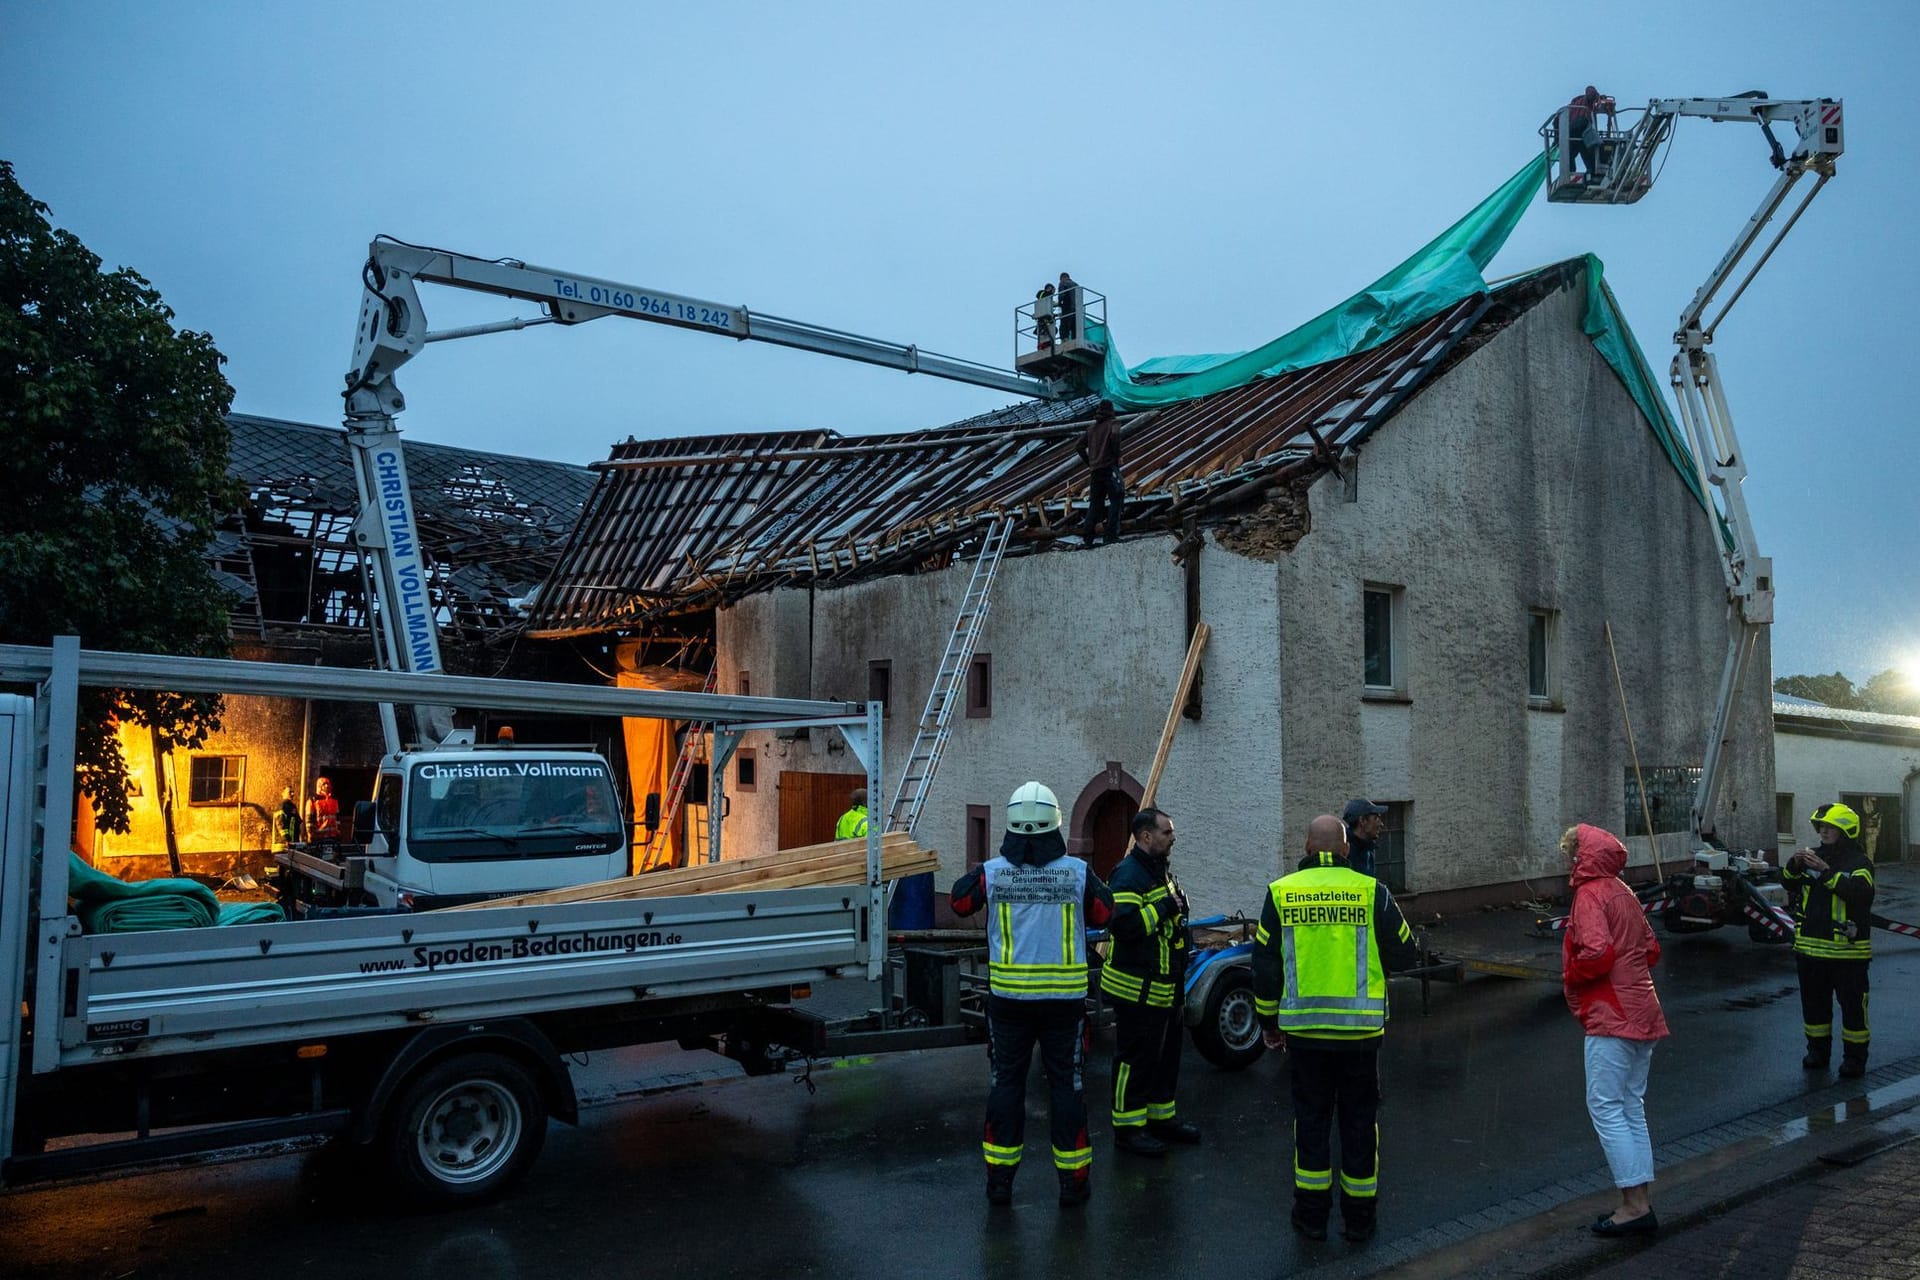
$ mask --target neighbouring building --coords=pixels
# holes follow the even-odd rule
[[[941,852],[945,880],[996,849],[1006,795],[1029,777],[1048,782],[1070,812],[1069,841],[1104,868],[1120,857],[1196,621],[1213,630],[1158,796],[1178,824],[1177,865],[1198,910],[1252,910],[1263,884],[1297,857],[1309,819],[1361,794],[1391,806],[1384,875],[1433,905],[1534,895],[1564,883],[1557,836],[1570,822],[1593,821],[1626,835],[1636,865],[1679,855],[1728,637],[1720,551],[1687,451],[1661,413],[1651,419],[1585,329],[1594,300],[1580,259],[1527,274],[1449,308],[1370,351],[1126,418],[1124,540],[1094,549],[1079,544],[1089,478],[1075,451],[1093,400],[1023,405],[944,428],[849,439],[827,431],[631,441],[615,450],[529,625],[549,639],[712,635],[721,691],[886,701],[888,784],[896,783],[984,532],[1002,519],[1015,525],[919,836]],[[859,768],[839,743],[764,732],[750,736],[713,788],[726,794],[729,857],[826,838]],[[1717,830],[1735,846],[1773,843],[1769,654],[1763,637],[1737,711]]]
[[[1920,783],[1920,717],[1845,710],[1803,700],[1776,696],[1774,702],[1777,840],[1783,852],[1816,843],[1809,816],[1820,804],[1838,801],[1851,807],[1862,817],[1862,842],[1879,863],[1920,857],[1920,832],[1914,825],[1915,784]]]

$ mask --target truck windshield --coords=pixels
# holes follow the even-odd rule
[[[414,770],[409,786],[407,821],[408,842],[415,856],[424,860],[576,856],[611,851],[619,846],[622,835],[610,773],[601,761],[581,760],[427,762]]]

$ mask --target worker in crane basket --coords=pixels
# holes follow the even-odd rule
[[[1864,1076],[1869,1049],[1868,970],[1872,954],[1870,921],[1875,890],[1873,866],[1859,840],[1861,825],[1857,813],[1845,804],[1821,804],[1810,816],[1820,844],[1794,853],[1781,870],[1798,928],[1794,940],[1807,1049],[1802,1063],[1807,1070],[1825,1070],[1831,1058],[1832,1012],[1836,998],[1841,1012],[1843,1053],[1839,1074],[1849,1079]]]
[[[962,877],[951,889],[951,907],[960,917],[988,911],[989,988],[987,1022],[991,1082],[983,1138],[988,1203],[1007,1206],[1024,1150],[1025,1094],[1034,1046],[1038,1045],[1051,1092],[1050,1121],[1052,1151],[1062,1207],[1084,1204],[1090,1196],[1091,1149],[1083,1088],[1088,980],[1086,928],[1106,926],[1112,914],[1113,895],[1083,859],[1067,855],[1055,793],[1035,780],[1017,788],[1008,802],[1005,835],[998,855]]]

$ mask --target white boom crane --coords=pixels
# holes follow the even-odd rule
[[[488,260],[381,238],[373,241],[363,275],[364,293],[350,372],[346,375],[346,424],[361,504],[353,535],[365,558],[378,661],[389,670],[418,673],[442,671],[434,610],[395,416],[405,407],[393,374],[427,343],[552,323],[574,325],[612,314],[747,341],[759,341],[1043,399],[1072,395],[1068,385],[826,327],[749,311],[745,308],[503,259]],[[546,313],[430,333],[417,287],[422,282],[539,303]],[[453,732],[449,708],[418,704],[414,709],[419,733],[433,742],[445,741]],[[400,750],[399,732],[390,707],[381,708],[388,752]]]
[[[1713,809],[1724,773],[1735,705],[1759,631],[1773,621],[1774,593],[1770,558],[1760,555],[1742,491],[1746,467],[1711,345],[1717,327],[1834,172],[1836,159],[1844,151],[1843,106],[1838,99],[1786,100],[1756,92],[1729,98],[1656,98],[1631,128],[1573,134],[1570,108],[1562,108],[1540,129],[1549,146],[1548,199],[1563,203],[1633,204],[1651,188],[1654,158],[1680,117],[1759,124],[1779,177],[1679,317],[1670,376],[1716,536],[1721,542],[1728,603],[1729,641],[1702,769],[1690,812],[1690,830],[1696,841],[1713,828]],[[1776,230],[1767,230],[1803,178],[1815,179]],[[1799,136],[1789,154],[1772,133],[1773,123],[1791,123]],[[1585,175],[1573,171],[1576,146],[1584,150],[1589,169]],[[1703,319],[1711,304],[1732,286],[1712,319]]]

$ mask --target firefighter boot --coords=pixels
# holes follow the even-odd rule
[[[1018,1166],[990,1164],[987,1166],[986,1197],[990,1205],[1005,1206],[1011,1203],[1014,1177]]]
[[[1845,1045],[1838,1074],[1841,1078],[1856,1079],[1863,1077],[1866,1072],[1867,1051],[1865,1046]]]
[[[1058,1169],[1059,1187],[1059,1204],[1063,1207],[1070,1207],[1084,1204],[1090,1199],[1090,1173],[1088,1169],[1083,1168],[1076,1170]]]
[[[1810,1037],[1807,1041],[1807,1051],[1802,1061],[1803,1068],[1810,1070],[1825,1070],[1829,1063],[1831,1048],[1831,1038],[1814,1039]]]
[[[1120,1126],[1113,1130],[1116,1149],[1151,1158],[1163,1158],[1166,1154],[1166,1144],[1148,1132],[1145,1126]]]

